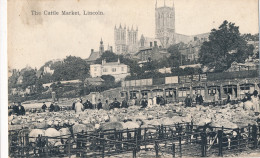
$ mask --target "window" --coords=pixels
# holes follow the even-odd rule
[[[188,93],[189,95],[190,93],[190,88],[184,87],[182,88],[180,88],[178,92],[178,96],[181,97],[186,97]]]
[[[97,71],[97,67],[94,67],[94,71]]]
[[[107,72],[107,69],[105,68],[104,67],[103,72]]]
[[[124,67],[121,67],[121,71],[123,72],[124,71]]]
[[[112,72],[116,72],[116,68],[112,68]]]

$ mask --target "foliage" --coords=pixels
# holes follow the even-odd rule
[[[258,33],[254,35],[253,35],[249,33],[247,34],[243,34],[242,36],[244,40],[249,41],[258,41],[259,39],[259,34]]]
[[[67,56],[64,60],[62,64],[58,65],[57,66],[54,70],[53,77],[54,81],[68,80],[72,80],[79,79],[83,81],[85,78],[89,76],[89,65],[86,63],[87,62],[79,57],[71,56]]]
[[[220,25],[218,29],[212,29],[212,30],[209,36],[209,41],[204,42],[201,47],[199,56],[199,60],[202,65],[211,68],[209,69],[214,68],[216,72],[221,72],[227,70],[231,65],[234,61],[239,62],[244,62],[247,57],[253,53],[253,50],[251,46],[247,45],[247,43],[240,34],[239,29],[239,27],[234,24],[224,20],[223,24]]]
[[[22,75],[23,78],[21,87],[23,88],[21,89],[25,89],[29,86],[32,86],[36,84],[37,79],[36,75],[36,71],[33,69],[29,69],[31,70],[25,70]]]
[[[187,67],[183,69],[181,68],[172,68],[172,76],[178,76],[191,75],[198,74],[202,73],[202,72],[201,68],[197,68]]]
[[[184,47],[185,46],[184,43],[177,43],[179,44],[172,45],[166,50],[171,54],[167,61],[167,65],[168,63],[167,67],[177,67],[177,68],[182,64],[185,59],[183,56],[182,54],[181,56],[180,48]]]

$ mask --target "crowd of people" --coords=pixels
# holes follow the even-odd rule
[[[25,115],[25,110],[23,105],[22,107],[21,101],[20,103],[19,101],[17,106],[15,101],[11,106],[8,107],[9,111],[8,110],[9,115],[13,114],[16,115]]]
[[[105,103],[102,103],[100,98],[96,104],[92,104],[89,100],[86,100],[83,104],[83,100],[81,98],[74,101],[72,105],[72,110],[75,110],[76,113],[82,112],[86,109],[96,109],[101,110],[99,109],[110,110],[116,108],[128,108],[130,104],[133,105],[140,105],[142,109],[143,108],[150,107],[156,105],[164,106],[166,103],[165,99],[161,96],[158,95],[154,97],[147,99],[146,99],[145,95],[138,104],[137,99],[135,95],[129,103],[125,98],[122,102],[119,102],[115,97],[112,103],[109,103],[108,100],[105,100]],[[257,90],[255,90],[252,94],[248,93],[246,93],[244,98],[241,101],[244,103],[249,101],[253,104],[244,104],[244,109],[248,110],[252,110],[256,112],[260,112],[260,97]],[[196,98],[192,98],[188,93],[184,101],[184,106],[187,107],[192,107],[194,102],[196,102],[196,105],[203,105],[204,100],[202,95],[196,92],[195,97]],[[8,107],[9,109],[9,115],[13,114],[18,115],[25,115],[25,110],[20,101],[17,106],[15,102],[10,106]],[[49,112],[57,112],[61,110],[60,107],[57,102],[52,102],[49,107]],[[215,104],[219,101],[218,96],[219,95],[215,93],[213,103]],[[228,92],[226,102],[227,104],[231,102],[231,94],[229,93]],[[44,101],[43,104],[41,108],[44,113],[48,108]]]

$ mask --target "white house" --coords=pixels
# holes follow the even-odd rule
[[[117,62],[106,62],[106,60],[102,60],[102,64],[96,64],[90,65],[90,73],[91,77],[99,77],[103,75],[109,75],[114,76],[116,81],[119,81],[123,79],[127,76],[130,75],[129,70],[129,66],[121,63],[120,62],[119,58]]]

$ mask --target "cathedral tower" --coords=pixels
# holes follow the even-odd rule
[[[133,25],[131,29],[128,28],[127,31],[127,37],[128,41],[127,39],[128,51],[130,53],[135,53],[138,49],[138,40],[137,42],[138,35],[138,30],[137,26],[136,29],[133,29]]]
[[[166,48],[171,44],[174,44],[175,42],[175,14],[174,1],[172,7],[169,7],[165,5],[165,0],[164,1],[164,6],[158,7],[157,6],[157,0],[156,0],[155,9],[155,34],[156,38],[160,40],[163,47]]]
[[[126,28],[124,25],[124,29],[121,25],[121,23],[118,29],[115,25],[114,31],[114,35],[115,47],[115,53],[118,54],[122,54],[126,53],[127,49],[126,48]]]

